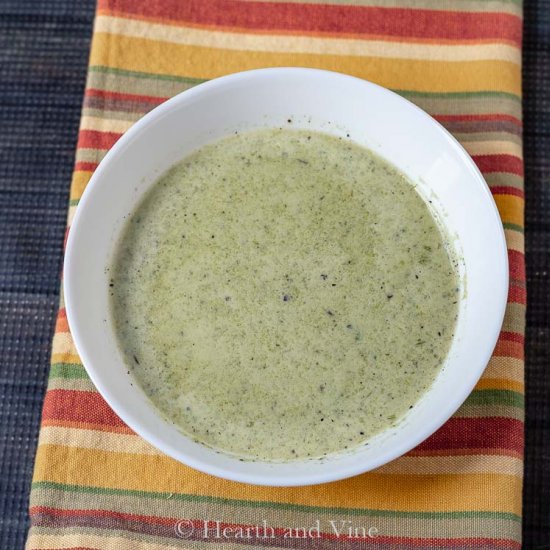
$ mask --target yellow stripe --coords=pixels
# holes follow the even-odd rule
[[[273,66],[301,66],[322,68],[346,73],[370,80],[389,88],[416,91],[444,92],[453,91],[459,92],[485,90],[506,92],[517,95],[521,95],[521,75],[518,65],[505,61],[489,61],[452,62],[409,60],[386,58],[306,54],[291,53],[287,54],[249,51],[231,51],[230,55],[221,49],[170,43],[96,32],[90,60],[90,64],[148,73],[208,79],[243,70]],[[111,55],[113,51],[117,52],[116,56]]]
[[[398,42],[360,39],[326,38],[291,35],[269,35],[253,33],[206,30],[189,27],[174,26],[118,17],[104,15],[96,17],[95,32],[160,41],[167,43],[230,50],[279,53],[303,53],[323,55],[330,54],[334,55],[442,61],[496,60],[505,61],[519,65],[521,61],[521,52],[519,48],[503,44],[491,44],[457,45],[408,43],[404,40]]]
[[[40,437],[40,444],[55,445],[86,449],[94,449],[104,451],[113,451],[113,449],[124,449],[124,452],[129,454],[152,455],[161,455],[161,452],[137,435],[130,434],[112,433],[86,429],[72,428],[68,429],[63,427],[51,426],[45,426],[41,428]],[[70,438],[66,436],[70,433]]]
[[[48,391],[53,390],[90,391],[92,392],[97,391],[91,380],[85,378],[79,379],[55,378],[49,380],[48,385]],[[67,444],[68,437],[67,436],[73,432],[65,432],[64,438],[57,443],[61,444]],[[42,442],[42,433],[45,428],[43,426],[40,432]],[[72,438],[71,434],[70,438]]]
[[[512,155],[522,159],[523,157],[523,153],[521,144],[510,141],[467,141],[463,140],[461,143],[470,155],[506,154]]]
[[[509,302],[507,306],[501,331],[517,333],[522,334],[525,329],[525,315],[526,309],[525,305],[513,302]]]
[[[63,358],[61,362],[69,362],[68,359],[70,357],[78,357],[77,351],[70,333],[66,332],[58,332],[54,334],[52,348],[55,354],[60,354]]]
[[[104,132],[123,133],[127,131],[134,123],[133,121],[91,116],[83,116],[81,120],[80,130],[91,130]]]
[[[497,474],[512,475],[523,478],[523,461],[517,458],[508,456],[497,456],[467,455],[465,456],[450,456],[443,459],[439,457],[414,457],[404,456],[387,464],[376,470],[377,473],[394,474],[418,474],[429,475],[458,473],[463,474]]]
[[[140,119],[145,113],[138,111],[124,111],[110,110],[99,108],[84,107],[82,113],[86,115],[100,117],[106,119],[127,120],[132,122],[132,123]],[[100,89],[120,92],[126,86],[120,85],[110,87],[103,82],[103,85],[99,86]],[[154,76],[149,75],[149,84],[152,80],[158,82]],[[131,93],[136,93],[136,90],[130,90]],[[177,90],[176,94],[181,90]]]
[[[368,508],[440,512],[458,510],[477,510],[498,511],[521,514],[521,481],[517,476],[498,474],[416,475],[392,475],[371,473],[334,483],[305,487],[291,488],[262,487],[226,481],[198,472],[162,455],[134,455],[120,452],[114,453],[89,449],[71,448],[55,445],[41,445],[38,450],[35,466],[34,482],[42,481],[98,487],[185,494],[319,506]],[[163,474],[148,475],[155,472]]]
[[[488,378],[484,377],[477,382],[475,389],[480,390],[488,389],[503,390],[510,390],[518,392],[523,394],[524,388],[524,383],[507,379],[492,378]]]
[[[84,162],[99,163],[103,159],[107,152],[106,150],[91,148],[87,148],[81,147],[77,149],[76,156],[76,162]],[[141,118],[142,114],[139,118]]]
[[[89,181],[93,173],[94,172],[88,171],[84,171],[80,170],[74,172],[72,179],[70,193],[70,199],[73,200],[80,199],[83,193],[85,188]]]
[[[505,235],[508,249],[516,251],[523,253],[525,248],[525,239],[524,234],[516,230],[505,229]]]
[[[63,363],[78,364],[82,365],[80,358],[77,354],[64,353],[54,347],[52,355],[52,363]]]
[[[484,372],[483,376],[489,378],[506,378],[521,383],[524,381],[524,373],[523,362],[522,360],[510,357],[492,357],[489,362],[488,366]]]
[[[523,226],[524,222],[523,217],[523,212],[524,202],[522,198],[510,195],[495,195],[494,198],[500,214],[501,218],[504,223],[511,223],[516,225]]]
[[[67,225],[69,227],[71,226],[76,212],[76,206],[74,205],[70,205],[69,208],[68,212]],[[80,199],[80,196],[76,197],[74,198],[76,199]]]
[[[193,545],[183,542],[171,543],[169,538],[164,539],[161,544],[146,541],[143,534],[137,539],[135,534],[128,532],[126,537],[114,535],[111,530],[107,531],[104,536],[91,534],[80,528],[74,533],[71,533],[71,528],[66,528],[62,530],[56,529],[54,534],[41,533],[37,531],[44,528],[32,528],[30,535],[27,542],[27,548],[35,550],[63,550],[69,548],[83,547],[92,549],[95,548],[105,550],[119,550],[131,548],[133,550],[180,550],[183,548],[193,548],[197,549],[197,545]],[[224,548],[226,544],[224,541]]]
[[[466,402],[457,412],[454,416],[457,418],[486,418],[503,417],[509,419],[517,420],[523,423],[524,417],[524,410],[517,407],[505,405],[473,405]],[[483,456],[483,451],[479,451],[481,456]]]

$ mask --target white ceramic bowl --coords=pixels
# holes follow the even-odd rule
[[[366,81],[337,73],[299,68],[276,68],[237,73],[199,85],[169,100],[142,118],[117,142],[97,168],[79,204],[68,238],[64,270],[65,299],[68,319],[76,347],[92,381],[115,412],[131,428],[164,453],[196,469],[236,481],[275,486],[309,485],[345,478],[376,468],[412,449],[439,428],[464,401],[480,377],[493,351],[503,319],[508,289],[508,266],[504,234],[498,212],[486,183],[470,157],[449,133],[420,109],[394,93]],[[163,419],[129,375],[116,344],[108,308],[108,267],[123,223],[149,187],[163,171],[195,149],[239,129],[287,125],[290,118],[292,128],[309,128],[340,136],[349,134],[353,140],[372,149],[406,173],[418,186],[419,192],[432,200],[432,206],[455,239],[457,250],[463,259],[462,273],[465,283],[456,335],[443,369],[430,390],[398,426],[376,436],[368,446],[320,460],[285,463],[244,462],[191,441]]]

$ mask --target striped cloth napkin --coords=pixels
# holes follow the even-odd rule
[[[523,177],[521,128],[522,0],[99,0],[70,201],[69,225],[87,182],[109,147],[146,112],[173,95],[208,79],[239,70],[278,65],[318,67],[348,73],[391,88],[429,112],[457,137],[477,162],[492,190],[506,230],[511,276],[508,308],[500,338],[482,379],[459,412],[438,432],[407,455],[375,471],[340,482],[301,488],[265,488],[226,481],[194,471],[163,455],[130,431],[105,403],[88,378],[72,342],[62,301],[54,339],[51,372],[45,401],[30,502],[31,527],[27,545],[29,549],[86,549],[237,548],[243,544],[253,547],[414,549],[433,548],[520,548],[523,434],[523,338],[526,295],[523,250]]]

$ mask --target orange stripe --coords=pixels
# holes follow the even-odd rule
[[[512,195],[497,195],[499,194],[493,196],[499,211],[503,223],[511,223],[522,227],[524,222],[523,215],[524,202],[522,198]],[[490,170],[484,170],[485,166],[479,162],[479,159],[474,159],[481,171],[490,172]],[[510,169],[509,173],[513,173],[511,169]],[[493,170],[497,172],[502,170]]]
[[[55,327],[55,333],[65,332],[69,332],[69,328],[67,319],[64,317],[59,316],[57,319]]]
[[[488,389],[503,390],[509,390],[518,392],[523,393],[524,389],[524,385],[523,383],[507,379],[489,378],[482,378],[476,385],[475,389],[480,390]]]

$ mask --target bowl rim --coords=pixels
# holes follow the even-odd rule
[[[499,212],[490,190],[478,167],[464,148],[443,126],[418,106],[394,92],[372,82],[343,73],[304,67],[270,67],[244,71],[222,76],[197,85],[174,96],[150,111],[130,127],[108,151],[93,173],[77,206],[66,240],[63,270],[63,293],[67,317],[71,335],[79,356],[92,382],[112,410],[137,434],[167,455],[197,470],[226,479],[250,484],[270,486],[305,486],[345,479],[371,470],[389,462],[411,450],[440,428],[456,411],[470,394],[486,367],[499,337],[507,305],[509,278],[509,269],[506,238]],[[498,224],[499,242],[494,244],[502,250],[502,271],[495,285],[500,286],[499,309],[495,311],[491,337],[483,345],[483,360],[477,368],[469,370],[468,382],[461,393],[450,395],[445,407],[413,437],[397,441],[388,452],[381,454],[366,467],[359,460],[347,467],[326,468],[322,473],[310,473],[299,477],[289,476],[275,480],[253,473],[242,473],[198,460],[166,444],[155,432],[144,427],[135,413],[129,409],[94,367],[94,361],[90,356],[86,337],[81,333],[76,314],[78,298],[75,294],[71,275],[75,269],[75,250],[80,221],[87,204],[93,200],[95,181],[100,180],[106,168],[114,158],[121,154],[134,137],[147,130],[149,125],[183,102],[191,102],[197,96],[244,79],[254,80],[259,77],[281,77],[302,72],[303,76],[323,74],[327,77],[353,81],[384,94],[389,94],[406,108],[415,110],[429,123],[436,126],[450,147],[454,148],[461,160],[469,169],[477,180],[492,205]],[[272,464],[265,461],[257,461],[266,464]]]

